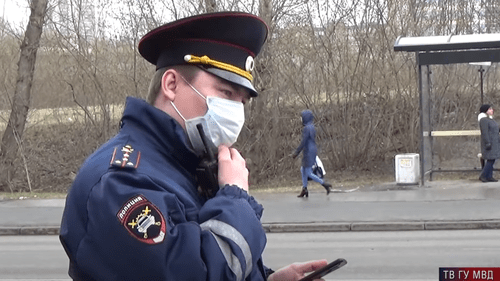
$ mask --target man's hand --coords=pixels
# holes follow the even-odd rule
[[[248,192],[248,175],[249,173],[246,167],[246,161],[237,150],[233,148],[229,148],[225,145],[221,145],[218,149],[218,179],[220,187],[227,185],[235,185]]]
[[[269,276],[268,281],[295,281],[299,280],[304,277],[306,273],[311,272],[327,265],[328,264],[327,260],[317,260],[313,261],[299,263],[294,263],[290,265],[284,267],[278,270]],[[322,279],[316,279],[319,280],[324,280]]]

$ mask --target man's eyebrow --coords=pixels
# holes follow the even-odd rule
[[[251,97],[250,92],[245,88],[241,86],[235,84],[231,82],[225,80],[221,78],[217,77],[218,84],[221,85],[226,85],[230,87],[233,92],[238,93],[243,93],[243,95],[247,102],[248,101],[252,98]]]
[[[231,90],[235,91],[235,92],[239,90],[239,86],[235,85],[231,82],[218,77],[216,77],[217,84],[220,86],[227,86],[231,88]]]

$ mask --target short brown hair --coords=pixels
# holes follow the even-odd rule
[[[152,105],[154,105],[160,91],[161,87],[161,81],[164,74],[168,69],[173,69],[180,73],[187,81],[191,83],[201,69],[199,67],[187,65],[175,65],[177,66],[166,67],[158,69],[154,74],[150,82],[147,98],[147,102]]]

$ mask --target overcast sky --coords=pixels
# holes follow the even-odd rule
[[[29,15],[29,5],[27,0],[0,0],[0,16],[5,19],[12,24],[17,25],[26,25]]]

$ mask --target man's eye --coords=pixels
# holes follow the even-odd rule
[[[232,91],[226,90],[222,90],[223,94],[227,96],[228,97],[232,97],[233,94]]]

